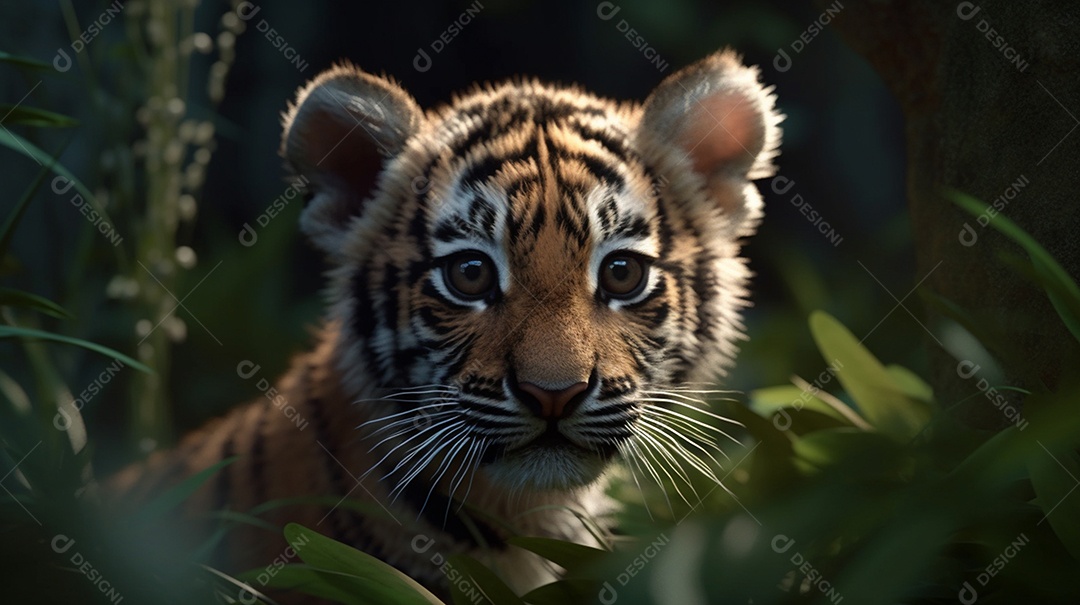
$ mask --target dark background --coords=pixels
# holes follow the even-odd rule
[[[922,374],[921,331],[885,290],[866,270],[870,270],[899,298],[914,284],[909,221],[904,208],[903,132],[899,110],[869,66],[827,26],[796,55],[791,46],[822,12],[817,7],[787,1],[667,2],[622,1],[610,21],[598,18],[598,3],[481,0],[481,12],[437,55],[430,46],[471,4],[461,2],[342,3],[319,0],[296,2],[264,0],[238,40],[223,103],[215,110],[199,87],[211,63],[210,56],[195,58],[187,112],[215,121],[217,138],[194,222],[180,227],[177,242],[193,247],[199,263],[181,277],[178,297],[191,293],[179,315],[187,323],[187,337],[175,346],[170,392],[178,434],[258,392],[253,381],[236,376],[237,362],[251,359],[270,380],[309,342],[308,331],[319,318],[322,260],[297,234],[298,201],[259,232],[256,246],[240,246],[237,236],[285,190],[278,150],[281,114],[296,88],[339,59],[349,59],[366,70],[393,75],[427,108],[474,83],[524,74],[559,82],[576,82],[604,97],[642,100],[663,77],[719,48],[731,46],[761,68],[763,81],[774,86],[786,119],[778,173],[796,183],[785,195],[775,194],[767,179],[758,183],[766,201],[766,221],[745,249],[754,270],[754,308],[747,314],[749,340],[726,385],[744,391],[788,382],[793,373],[812,381],[825,367],[809,336],[805,318],[813,308],[827,309],[860,337],[874,329],[864,344],[886,363],[902,363]],[[103,294],[117,271],[99,251],[92,263],[74,267],[78,235],[89,227],[65,197],[42,189],[16,237],[14,253],[24,266],[5,280],[8,285],[49,297],[76,310],[77,319],[51,325],[132,353],[134,316],[127,307]],[[90,185],[109,160],[100,143],[106,139],[132,145],[139,135],[133,115],[98,111],[88,96],[140,88],[140,78],[113,66],[128,61],[131,47],[123,25],[108,26],[86,51],[97,68],[92,74],[79,67],[32,90],[27,102],[78,118],[81,125],[62,134],[46,133],[38,143],[49,150],[70,139],[62,162]],[[35,2],[0,9],[0,48],[47,61],[70,42],[66,19],[92,20],[107,4]],[[113,467],[131,454],[126,437],[126,375],[120,376],[82,410],[97,441],[102,468]],[[56,355],[74,385],[91,382],[109,362],[92,354],[58,349]],[[0,179],[20,192],[38,167],[22,156],[5,152]],[[196,12],[195,30],[215,36],[228,4],[204,1]],[[799,193],[843,239],[834,247],[790,201]],[[35,83],[7,68],[0,83],[0,99],[15,104]],[[662,73],[619,29],[624,19],[669,66]],[[258,28],[264,20],[307,66],[300,70]],[[0,344],[0,362],[18,377],[23,362],[19,348]],[[412,64],[421,47],[433,58],[431,69],[419,73]],[[777,71],[773,62],[780,48],[793,59],[789,71]],[[15,195],[4,195],[2,205],[14,204]]]

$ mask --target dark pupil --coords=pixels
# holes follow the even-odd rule
[[[615,281],[622,282],[627,280],[631,274],[631,270],[628,261],[625,259],[619,259],[611,262],[610,267],[610,272]]]
[[[476,281],[481,278],[483,269],[483,261],[479,259],[473,259],[461,262],[459,268],[462,275],[467,281]]]

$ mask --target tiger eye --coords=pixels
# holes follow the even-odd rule
[[[602,291],[606,296],[616,299],[626,299],[635,297],[643,290],[647,282],[648,266],[643,260],[636,256],[624,253],[616,252],[605,258],[600,268],[599,284]]]
[[[483,253],[471,251],[457,254],[449,258],[444,266],[444,275],[446,283],[453,294],[467,300],[474,300],[483,298],[493,293],[497,284],[495,267],[493,261]]]

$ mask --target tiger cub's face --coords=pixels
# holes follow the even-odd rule
[[[593,482],[614,454],[649,456],[659,464],[704,435],[678,408],[687,400],[679,385],[714,378],[730,364],[735,353],[748,273],[738,253],[738,238],[752,233],[761,214],[761,198],[750,180],[769,175],[780,133],[772,96],[734,55],[723,51],[667,78],[643,104],[618,104],[575,89],[522,81],[475,89],[442,108],[424,112],[400,86],[347,65],[328,70],[302,89],[285,119],[283,153],[292,169],[307,182],[310,196],[301,227],[334,263],[330,317],[339,324],[338,363],[348,391],[388,419],[388,432],[400,435],[417,471],[424,465],[474,470],[507,487],[568,488]]]

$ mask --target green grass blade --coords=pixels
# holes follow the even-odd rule
[[[34,309],[51,316],[63,319],[69,319],[74,317],[62,307],[56,303],[43,297],[30,293],[19,290],[7,288],[0,288],[0,306],[6,306],[28,308]]]
[[[0,63],[6,63],[28,68],[42,70],[47,70],[51,71],[55,69],[51,64],[33,59],[10,54],[6,52],[0,51]]]
[[[565,579],[543,585],[522,596],[522,600],[531,605],[565,605],[569,603],[594,603],[601,587],[599,581],[583,579]]]
[[[5,116],[0,120],[0,124],[21,125],[50,128],[64,128],[76,126],[80,123],[73,118],[50,111],[38,108],[23,106],[17,106],[5,103],[0,103],[0,115]]]
[[[86,340],[66,336],[40,330],[4,325],[0,325],[0,338],[22,338],[53,341],[82,347],[120,361],[126,365],[143,372],[152,373],[150,368],[130,357],[112,349]]]
[[[14,210],[8,215],[0,229],[0,259],[5,258],[16,228],[34,196],[44,179],[53,168],[55,161],[52,157],[42,168],[31,185],[16,204]]]
[[[77,192],[111,225],[117,224],[109,216],[93,194],[79,179],[52,156],[31,143],[24,138],[5,129],[0,129],[0,144],[34,160],[41,165],[50,167],[53,172],[69,180]]]
[[[580,569],[588,567],[597,563],[610,553],[607,551],[576,543],[541,537],[532,537],[514,536],[508,539],[508,543],[534,553],[567,569]]]
[[[1036,271],[1045,281],[1043,285],[1054,307],[1067,327],[1076,339],[1080,343],[1080,288],[1066,270],[1060,266],[1049,252],[1025,231],[998,211],[988,222],[990,226],[1023,248],[1031,259]],[[986,204],[975,198],[957,190],[949,189],[945,194],[952,202],[973,216],[980,217],[989,209]]]
[[[336,603],[344,605],[393,605],[410,603],[392,596],[387,597],[381,593],[370,591],[364,580],[348,574],[321,569],[302,564],[288,564],[277,571],[272,577],[267,578],[264,568],[238,574],[239,579],[246,581],[252,587],[267,587],[283,590],[293,594],[300,593],[317,597],[319,603]],[[245,603],[248,595],[243,595]]]
[[[140,511],[140,517],[144,520],[151,520],[165,514],[174,509],[189,497],[211,477],[221,469],[235,461],[238,457],[234,456],[220,461],[187,478],[183,481],[157,496]]]
[[[1036,503],[1041,509],[1058,537],[1075,559],[1080,560],[1080,500],[1068,498],[1076,488],[1077,477],[1080,477],[1080,458],[1075,451],[1063,449],[1052,453],[1048,449],[1043,456],[1033,456],[1028,465],[1032,486],[1037,497]]]
[[[468,578],[469,582],[452,582],[451,592],[455,605],[465,605],[477,602],[476,595],[471,592],[473,586],[492,603],[497,603],[501,605],[525,605],[524,601],[513,592],[494,572],[474,558],[464,555],[458,555],[447,558],[451,569]]]

